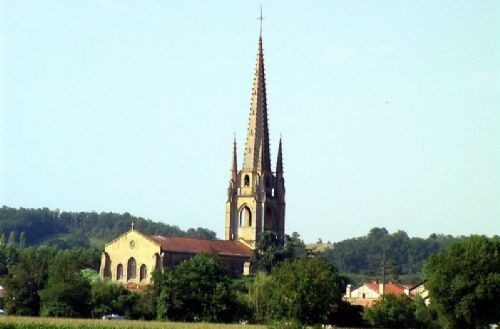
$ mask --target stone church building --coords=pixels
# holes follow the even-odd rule
[[[235,274],[248,273],[250,256],[257,245],[264,231],[269,230],[277,234],[280,242],[284,242],[285,216],[285,186],[283,174],[282,145],[280,138],[275,171],[271,167],[270,147],[262,38],[261,32],[259,39],[246,138],[242,167],[238,170],[236,138],[234,139],[226,207],[224,240],[209,240],[181,237],[166,237],[143,234],[132,226],[130,230],[105,245],[105,249],[102,255],[100,271],[100,277],[124,283],[130,289],[140,289],[150,283],[151,275],[155,270],[174,266],[198,253],[216,254],[222,261],[228,271]]]

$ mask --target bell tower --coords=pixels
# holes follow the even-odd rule
[[[262,26],[258,42],[257,56],[252,91],[242,168],[238,172],[236,137],[233,142],[233,151],[231,163],[230,178],[227,196],[225,223],[225,240],[240,240],[254,249],[263,232],[269,230],[276,233],[281,244],[284,240],[285,206],[285,192],[283,172],[282,145],[280,137],[275,173],[271,168],[271,163],[267,108],[266,87],[262,41]],[[262,13],[260,18],[262,22]]]

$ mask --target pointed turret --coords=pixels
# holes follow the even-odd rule
[[[282,150],[282,141],[280,137],[279,143],[277,159],[276,168],[276,175],[278,176],[282,176],[283,174],[283,169]]]
[[[260,168],[264,172],[271,172],[271,165],[269,147],[269,139],[266,90],[263,53],[262,40],[262,36],[259,36],[256,65],[253,82],[251,102],[244,155],[243,169],[257,171],[261,161],[265,164]],[[259,149],[262,144],[262,155],[263,159],[259,159]]]
[[[237,179],[237,170],[238,172],[237,163],[237,148],[236,137],[234,137],[233,142],[233,153],[232,157],[231,174],[231,180],[234,182],[232,183],[236,183]]]
[[[237,188],[237,179],[238,175],[237,166],[237,148],[236,139],[234,136],[233,145],[233,150],[230,173],[230,178],[227,191],[228,201],[236,194]]]

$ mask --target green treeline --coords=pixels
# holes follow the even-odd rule
[[[447,248],[452,242],[461,241],[465,237],[454,237],[450,235],[442,235],[432,234],[426,239],[416,237],[410,238],[406,232],[400,230],[391,234],[384,228],[372,228],[366,236],[349,239],[334,244],[334,247],[321,253],[320,257],[331,263],[344,275],[351,277],[357,284],[370,280],[381,280],[385,277],[387,281],[410,283],[417,283],[423,279],[422,271],[425,260],[431,255]]]
[[[60,212],[60,210],[15,208],[3,206],[0,210],[0,244],[20,245],[21,247],[45,244],[52,245],[63,248],[96,246],[100,247],[131,228],[130,227],[133,220],[143,233],[167,236],[186,236],[207,239],[216,239],[215,232],[202,228],[191,228],[186,231],[181,230],[178,226],[165,224],[142,218],[133,216],[128,213],[121,214],[113,213],[79,212]]]

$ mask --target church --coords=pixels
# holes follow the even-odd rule
[[[225,233],[224,240],[209,240],[181,237],[166,237],[143,234],[132,224],[131,229],[107,244],[101,258],[100,277],[123,283],[131,290],[139,290],[150,284],[151,276],[154,271],[173,267],[199,253],[216,254],[230,274],[248,274],[250,267],[250,256],[258,244],[264,231],[271,231],[277,234],[279,243],[283,243],[285,235],[285,185],[283,173],[282,143],[279,141],[275,171],[271,168],[270,143],[267,106],[266,87],[261,25],[258,46],[255,71],[254,75],[242,167],[238,171],[237,149],[236,138],[234,139],[227,195],[225,218]]]

